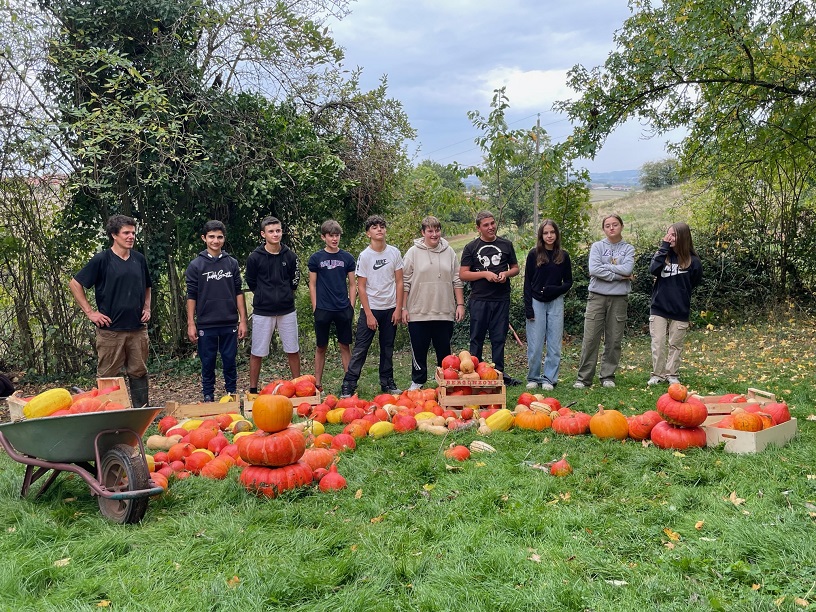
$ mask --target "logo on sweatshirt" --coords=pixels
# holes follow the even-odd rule
[[[232,278],[232,275],[231,271],[220,270],[218,271],[209,271],[202,274],[205,277],[207,281],[214,280],[221,280],[225,278]]]
[[[375,262],[373,265],[373,270],[378,270],[382,268],[387,265],[388,261],[387,259],[378,259],[380,260],[375,260]]]

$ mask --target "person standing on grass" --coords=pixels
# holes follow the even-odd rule
[[[703,274],[701,261],[694,250],[689,226],[683,222],[678,222],[669,227],[650,263],[650,273],[655,277],[652,292],[649,322],[653,370],[647,385],[655,385],[663,382],[680,383],[678,376],[683,342],[689,327],[691,292],[701,283]]]
[[[358,284],[358,294],[361,304],[355,340],[350,362],[341,386],[341,398],[348,397],[355,393],[359,378],[375,333],[379,330],[379,344],[380,352],[379,376],[382,392],[396,395],[401,393],[394,380],[393,369],[393,352],[397,326],[400,320],[400,312],[396,309],[403,299],[403,262],[399,250],[385,242],[386,220],[378,215],[372,215],[365,220],[365,232],[371,243],[360,255],[357,262],[356,273]]]
[[[282,243],[282,224],[276,217],[268,216],[261,221],[261,232],[264,242],[249,255],[246,266],[246,279],[248,288],[253,292],[253,310],[252,339],[250,361],[250,393],[257,393],[259,376],[263,358],[268,356],[273,332],[277,329],[293,377],[300,376],[300,364],[297,315],[295,305],[295,292],[298,286],[300,277],[297,257],[294,252]]]
[[[350,347],[353,336],[352,326],[356,297],[355,260],[351,254],[339,248],[339,243],[342,232],[340,224],[334,220],[327,220],[321,225],[320,232],[325,245],[323,249],[311,255],[308,261],[310,298],[314,315],[314,325],[316,341],[315,358],[315,369],[316,387],[322,392],[322,381],[331,324],[334,323],[339,346],[343,371],[347,371],[351,355]]]
[[[572,288],[573,280],[570,256],[561,246],[560,229],[555,221],[546,218],[538,227],[536,246],[527,254],[523,289],[526,323],[528,368],[526,389],[535,389],[540,383],[542,390],[551,391],[557,383],[560,365],[564,323],[564,295]],[[541,371],[543,350],[545,342],[547,348],[543,376]]]
[[[97,376],[101,378],[118,376],[123,366],[129,380],[132,403],[134,407],[148,406],[149,400],[147,363],[149,341],[146,324],[151,318],[151,293],[152,283],[144,256],[135,250],[136,220],[123,215],[112,215],[106,225],[106,232],[113,242],[112,247],[95,255],[70,281],[69,287],[74,298],[87,317],[96,327],[96,348],[98,356]],[[90,304],[84,292],[90,287],[94,288],[96,311]]]
[[[627,319],[628,303],[634,265],[634,247],[623,239],[622,232],[624,225],[620,216],[613,214],[603,218],[602,228],[606,237],[591,246],[589,258],[589,290],[585,315],[583,341],[577,379],[573,388],[583,389],[591,385],[595,375],[601,338],[605,340],[599,375],[603,387],[615,388],[615,375],[620,359],[622,339]]]
[[[491,343],[492,361],[503,374],[505,385],[517,385],[522,382],[508,375],[505,370],[505,345],[510,323],[509,319],[511,290],[510,279],[519,274],[520,269],[512,242],[497,235],[497,224],[492,212],[482,211],[477,214],[476,223],[479,236],[464,247],[459,274],[462,281],[471,282],[471,293],[469,301],[470,323],[470,338],[469,351],[481,361],[485,337],[489,333]]]
[[[222,368],[226,393],[235,396],[237,389],[237,372],[236,361],[238,341],[247,335],[247,316],[238,261],[223,251],[226,229],[222,222],[213,219],[204,224],[201,238],[207,247],[187,266],[185,277],[187,292],[187,334],[190,341],[197,344],[201,367],[203,401],[208,402],[214,401],[216,359],[220,351],[222,361]]]
[[[416,238],[404,257],[403,279],[402,322],[407,325],[411,344],[412,362],[412,382],[409,390],[420,390],[428,379],[427,357],[429,348],[433,342],[438,367],[444,357],[451,353],[451,340],[453,333],[454,321],[459,322],[464,316],[463,284],[459,277],[459,267],[455,251],[441,235],[441,222],[435,216],[426,216],[421,223],[422,238]]]

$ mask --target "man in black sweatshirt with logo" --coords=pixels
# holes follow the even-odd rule
[[[277,328],[293,378],[300,376],[300,365],[297,316],[295,305],[295,292],[298,286],[300,277],[297,257],[293,251],[281,243],[282,235],[282,224],[277,218],[269,216],[261,221],[261,234],[265,241],[248,256],[246,267],[246,279],[248,288],[253,292],[253,310],[252,343],[250,361],[250,393],[257,393],[262,359],[268,355],[272,335]]]
[[[198,345],[198,353],[201,360],[203,398],[206,403],[214,401],[216,355],[221,352],[225,389],[228,394],[236,395],[237,379],[236,359],[238,339],[245,338],[247,331],[247,315],[238,262],[222,250],[225,242],[225,225],[219,221],[209,221],[204,225],[202,239],[207,246],[188,266],[185,274],[187,296],[188,339]]]

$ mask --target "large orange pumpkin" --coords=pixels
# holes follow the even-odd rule
[[[278,467],[289,465],[298,461],[302,456],[306,448],[305,438],[299,430],[293,428],[274,433],[267,433],[257,432],[240,438],[237,443],[240,458],[253,465]]]
[[[698,399],[691,397],[687,397],[685,401],[676,400],[667,393],[659,398],[656,405],[657,412],[668,422],[671,424],[684,427],[695,427],[701,425],[706,419],[708,415],[708,411],[706,405]]]
[[[555,432],[567,435],[581,435],[586,434],[589,430],[589,426],[591,418],[588,414],[580,412],[560,416],[552,421],[552,428]]]
[[[636,440],[644,440],[648,438],[653,427],[663,419],[657,411],[649,410],[642,414],[633,416],[628,418],[629,436]]]
[[[520,429],[525,429],[537,431],[542,431],[550,427],[552,423],[551,417],[547,414],[543,412],[532,410],[526,410],[516,414],[514,422],[514,426]]]
[[[291,400],[284,396],[271,394],[269,395],[259,395],[253,403],[253,419],[257,427],[265,432],[274,433],[282,431],[288,427],[291,423],[293,412],[293,406]]]
[[[672,425],[666,421],[661,421],[654,426],[651,432],[651,438],[655,445],[663,449],[671,449],[682,450],[692,447],[706,447],[706,435],[705,430],[701,427],[679,427]]]
[[[761,431],[763,428],[763,419],[756,413],[745,411],[738,408],[733,412],[733,429],[742,431],[753,432]]]
[[[623,414],[616,410],[605,410],[602,405],[598,405],[598,412],[591,417],[589,425],[591,433],[597,437],[604,439],[608,438],[622,440],[628,436],[629,428],[626,418]]]
[[[312,483],[312,468],[304,462],[298,462],[284,467],[273,468],[258,466],[247,466],[241,472],[240,481],[248,490],[257,494],[272,498],[284,491]]]

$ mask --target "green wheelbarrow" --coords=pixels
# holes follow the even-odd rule
[[[25,497],[34,483],[45,478],[34,498],[41,496],[63,471],[79,475],[88,485],[92,494],[98,496],[99,509],[106,518],[121,524],[137,523],[144,517],[150,496],[159,494],[164,490],[150,480],[141,437],[162,408],[135,408],[124,410],[88,413],[24,420],[0,424],[0,444],[11,458],[26,466],[20,497]]]

